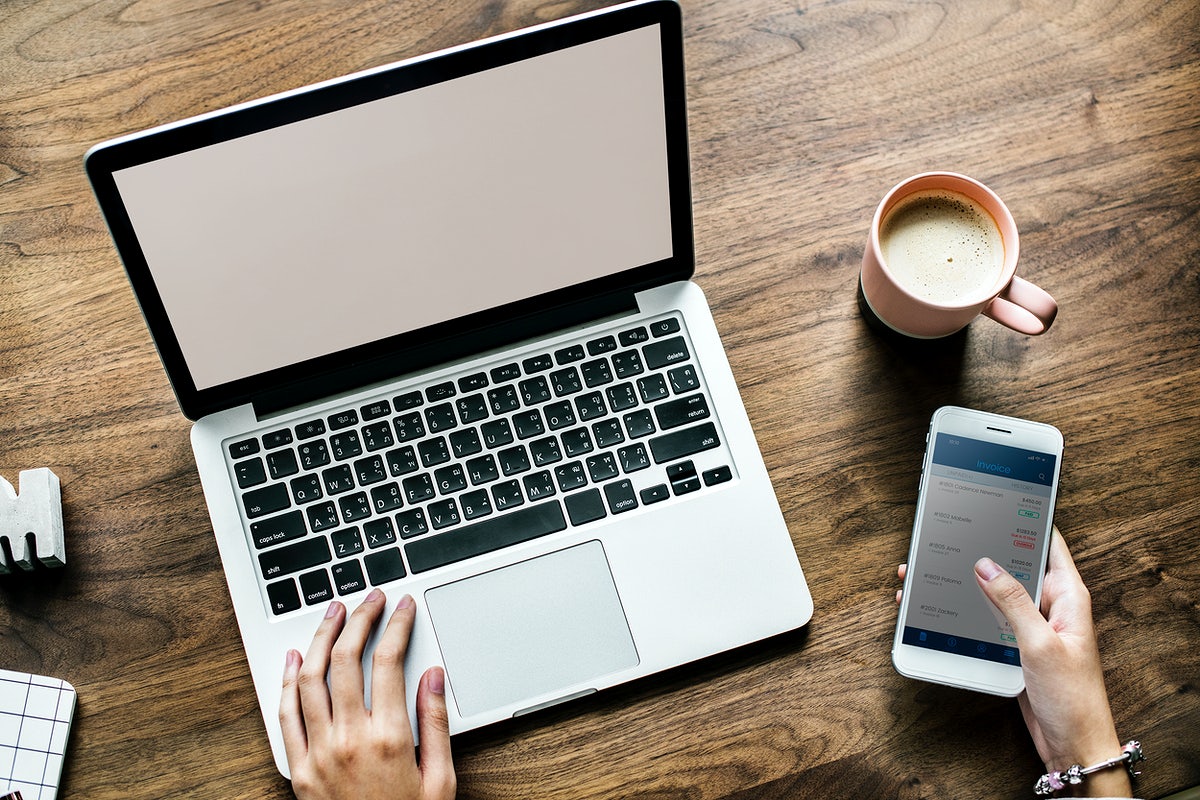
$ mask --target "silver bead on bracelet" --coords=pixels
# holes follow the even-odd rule
[[[1123,746],[1121,755],[1088,767],[1082,767],[1076,764],[1063,771],[1053,771],[1040,777],[1033,788],[1036,796],[1046,796],[1069,785],[1077,785],[1081,783],[1084,776],[1106,769],[1124,764],[1131,777],[1141,773],[1134,771],[1134,765],[1145,760],[1139,741],[1131,740]]]

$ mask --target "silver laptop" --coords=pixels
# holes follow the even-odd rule
[[[452,733],[499,721],[802,626],[812,615],[811,597],[704,297],[695,283],[680,11],[676,3],[653,0],[619,6],[393,64],[105,142],[86,155],[87,172],[184,414],[194,421],[191,442],[275,762],[288,775],[276,713],[286,649],[306,647],[327,603],[337,598],[352,608],[376,585],[386,590],[390,606],[410,592],[419,606],[406,669],[410,693],[429,665],[444,664]]]

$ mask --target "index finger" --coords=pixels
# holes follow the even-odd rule
[[[411,738],[411,727],[407,711],[406,688],[404,676],[404,664],[415,617],[415,604],[411,595],[405,595],[398,603],[374,651],[372,666],[372,716],[378,716],[383,724],[398,731],[407,731]]]

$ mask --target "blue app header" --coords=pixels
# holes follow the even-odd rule
[[[1020,448],[976,440],[963,436],[938,433],[934,444],[933,463],[950,467],[978,472],[1030,483],[1048,486],[1052,484],[1056,462],[1056,456]]]

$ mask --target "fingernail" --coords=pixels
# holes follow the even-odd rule
[[[383,597],[383,593],[379,588],[374,588],[368,595],[365,599],[365,602],[373,602],[377,601]]]
[[[325,616],[326,620],[327,619],[334,617],[338,612],[341,607],[341,604],[335,601],[330,603],[328,607]]]
[[[996,577],[1002,572],[1001,568],[993,561],[987,557],[983,557],[976,562],[975,567],[976,574],[986,582],[989,582]]]
[[[298,651],[293,649],[287,651],[285,659],[285,671],[289,671],[293,669],[298,662],[300,655]]]
[[[405,594],[399,601],[397,605],[397,609],[406,609],[410,607],[413,603],[413,599],[411,595]]]
[[[439,695],[444,695],[444,672],[440,667],[436,667],[430,670],[429,683],[429,687],[432,692]]]

